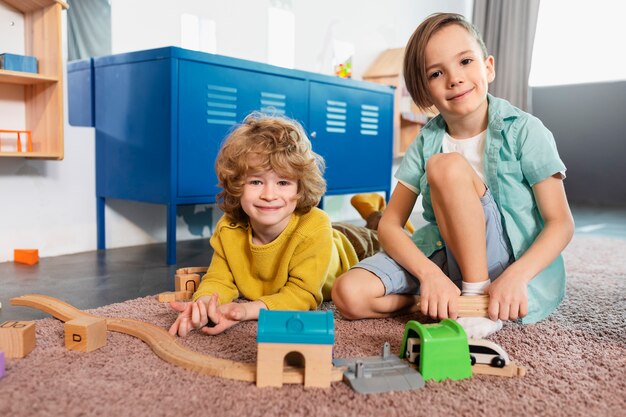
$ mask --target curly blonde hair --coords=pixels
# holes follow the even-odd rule
[[[218,179],[218,184],[222,189],[217,196],[218,204],[227,216],[236,221],[248,221],[248,217],[241,207],[240,199],[243,193],[246,176],[252,173],[274,170],[278,175],[297,180],[298,188],[296,211],[303,214],[308,212],[319,203],[326,190],[326,182],[323,176],[325,166],[323,158],[312,151],[312,146],[301,125],[296,121],[283,117],[268,116],[258,113],[252,113],[226,138],[216,158],[215,168]]]

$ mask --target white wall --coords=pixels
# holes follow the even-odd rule
[[[296,25],[295,42],[295,68],[314,72],[319,70],[329,26],[336,40],[354,43],[354,78],[359,78],[376,56],[386,48],[403,46],[418,23],[429,14],[436,11],[453,11],[466,14],[471,10],[471,0],[391,0],[383,2],[375,0],[281,0],[177,0],[112,0],[112,49],[116,53],[173,45],[180,46],[180,15],[185,13],[216,21],[217,53],[250,60],[265,62],[267,54],[267,8],[278,3],[294,11]],[[61,161],[46,161],[0,158],[0,261],[13,260],[13,248],[38,248],[42,257],[93,250],[96,246],[96,233],[94,132],[92,128],[79,128],[70,126],[65,122],[65,159]],[[107,203],[107,247],[120,247],[165,241],[165,206],[112,200]],[[179,209],[178,240],[210,235],[211,216],[201,214],[212,208],[198,206]],[[13,114],[20,101],[9,87],[2,85],[0,93],[0,125],[24,118]],[[335,221],[359,217],[349,205],[347,197],[332,197],[325,202]]]

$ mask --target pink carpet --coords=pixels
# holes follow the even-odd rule
[[[464,381],[427,382],[425,388],[417,391],[363,396],[354,392],[345,383],[334,383],[330,389],[306,389],[297,385],[286,385],[282,388],[257,389],[254,384],[204,376],[161,361],[141,340],[123,334],[108,332],[107,346],[88,354],[65,350],[63,342],[63,323],[53,318],[37,321],[37,348],[24,359],[7,359],[6,375],[0,382],[0,417],[43,416],[246,416],[432,416],[626,416],[626,240],[576,237],[565,254],[569,280],[567,299],[552,317],[538,324],[526,326],[509,323],[491,338],[507,350],[513,361],[527,368],[527,375],[521,378],[507,378],[479,375]],[[406,317],[382,320],[344,321],[336,314],[335,357],[373,356],[379,354],[383,342],[390,341],[393,354],[398,353]],[[181,341],[189,348],[215,356],[246,362],[255,362],[256,321],[237,326],[217,338],[194,334]],[[167,328],[176,315],[150,296],[90,310],[95,315],[139,319]]]

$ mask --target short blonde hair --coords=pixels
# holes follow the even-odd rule
[[[408,91],[417,106],[425,109],[431,106],[432,102],[428,86],[428,76],[426,73],[425,53],[426,47],[432,36],[441,29],[449,25],[454,24],[461,26],[469,32],[476,40],[481,50],[484,60],[489,56],[484,42],[476,28],[461,15],[454,13],[436,13],[431,15],[419,25],[407,43],[403,65],[405,83]]]
[[[323,176],[325,166],[323,158],[312,151],[312,146],[301,125],[296,121],[283,117],[268,116],[258,113],[252,113],[226,139],[217,156],[215,166],[219,186],[223,188],[218,194],[218,204],[227,216],[236,221],[248,221],[248,216],[243,210],[240,202],[246,177],[251,173],[273,170],[279,175],[298,180],[298,202],[295,210],[300,213],[307,213],[318,204],[326,190],[326,183]]]

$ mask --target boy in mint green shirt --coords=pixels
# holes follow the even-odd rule
[[[425,126],[407,152],[396,174],[398,184],[379,224],[379,236],[384,252],[363,261],[336,280],[333,289],[333,299],[341,313],[347,318],[383,317],[417,310],[417,300],[422,313],[438,319],[458,317],[457,295],[489,294],[488,318],[459,317],[469,337],[484,337],[500,329],[502,320],[522,319],[524,323],[536,322],[550,314],[564,298],[565,274],[561,253],[572,238],[574,226],[563,185],[565,167],[558,154],[553,136],[539,120],[506,102],[488,94],[487,86],[495,77],[494,58],[488,55],[484,43],[473,26],[458,14],[440,13],[431,16],[419,26],[407,44],[404,66],[405,85],[419,107],[436,107],[440,114]],[[409,237],[402,229],[420,194],[423,198],[424,218],[430,223]]]

